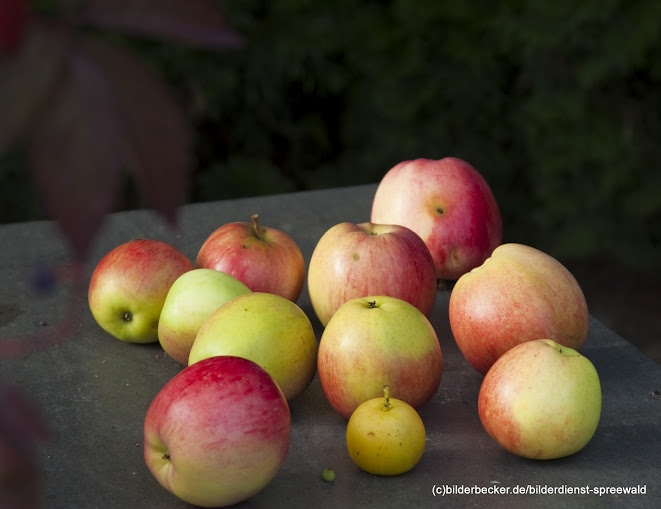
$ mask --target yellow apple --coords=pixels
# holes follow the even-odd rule
[[[303,310],[287,298],[273,294],[261,292],[251,292],[239,296],[224,304],[208,317],[201,327],[191,349],[189,356],[189,366],[211,356],[228,355],[242,357],[253,361],[266,370],[273,378],[282,390],[288,400],[295,398],[309,386],[316,372],[316,364],[318,345],[311,322]]]

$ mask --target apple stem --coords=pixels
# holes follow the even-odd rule
[[[259,223],[259,215],[255,213],[255,214],[251,215],[252,224],[253,228],[253,231],[255,235],[258,239],[262,239],[262,231],[261,227]]]
[[[391,406],[390,401],[390,390],[389,385],[384,385],[383,387],[384,399],[382,407],[383,410],[390,410]]]

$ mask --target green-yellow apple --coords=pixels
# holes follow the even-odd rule
[[[587,337],[589,321],[587,304],[581,288],[571,273],[557,260],[543,251],[520,244],[509,243],[497,247],[489,258],[480,266],[463,275],[456,283],[450,295],[449,304],[449,321],[455,341],[464,356],[477,371],[484,374],[503,353],[521,342],[543,338],[552,339],[565,346],[579,350]]]
[[[340,306],[351,299],[372,295],[385,295],[400,298],[417,307],[425,316],[429,316],[434,306],[438,288],[433,260],[429,251],[420,237],[410,229],[403,226],[383,224],[343,222],[335,225],[324,233],[315,246],[308,268],[308,288],[311,304],[321,324],[325,326]]]
[[[135,239],[115,247],[100,260],[92,273],[88,293],[88,301],[91,312],[97,323],[107,332],[122,341],[140,343],[156,342],[158,338],[158,322],[163,305],[170,287],[179,276],[193,268],[189,259],[178,249],[167,243],[151,239]]]
[[[601,415],[602,396],[599,376],[591,361],[574,350],[549,339],[540,339],[517,345],[501,356],[491,368],[483,379],[478,398],[478,413],[485,430],[493,439],[510,452],[523,457],[534,459],[554,459],[574,454],[585,447],[596,431]]]
[[[240,280],[254,292],[274,293],[296,302],[300,296],[305,280],[306,267],[302,253],[296,241],[287,233],[276,228],[261,226],[257,214],[252,214],[252,223],[244,222],[233,222],[222,225],[209,235],[200,248],[196,260],[196,267],[215,269],[229,274]]]
[[[293,302],[278,295],[261,292],[253,292],[238,296],[224,304],[209,316],[200,329],[189,354],[189,366],[208,357],[220,355],[232,355],[247,358],[257,363],[269,373],[280,387],[289,401],[303,392],[310,384],[316,372],[316,358],[318,345],[312,324],[304,311]]]
[[[191,348],[199,330],[206,319],[220,306],[235,297],[250,292],[249,288],[237,279],[230,275],[213,269],[204,269],[200,268],[191,270],[181,275],[172,285],[167,295],[162,309],[158,326],[158,337],[161,345],[166,353],[180,364],[188,365],[188,358]]]
[[[464,273],[481,264],[502,241],[502,219],[496,199],[484,177],[472,166],[464,160],[453,157],[446,157],[438,160],[420,158],[401,162],[389,170],[378,185],[372,204],[371,221],[377,223],[405,225],[416,232],[426,244],[434,260],[438,280],[456,280]]]
[[[281,390],[266,371],[250,360],[229,356],[216,356],[185,368],[172,378],[158,393],[148,408],[144,423],[144,459],[149,470],[164,488],[186,502],[201,507],[224,507],[248,499],[263,489],[278,472],[287,456],[290,442],[291,418],[288,404]]]
[[[440,386],[443,368],[442,352],[435,330],[423,313],[414,306],[401,299],[388,296],[368,296],[350,300],[343,304],[329,321],[321,336],[318,353],[317,370],[323,391],[330,405],[347,420],[359,405],[366,401],[380,396],[385,385],[389,386],[392,397],[403,401],[417,409],[429,401]]]

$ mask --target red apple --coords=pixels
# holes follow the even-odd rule
[[[317,369],[323,392],[333,408],[348,420],[359,404],[382,395],[384,385],[389,386],[392,397],[403,401],[417,409],[429,401],[438,389],[441,380],[443,367],[442,353],[435,330],[427,318],[417,308],[403,300],[387,296],[369,296],[350,300],[342,305],[328,322],[319,343]]]
[[[548,338],[522,343],[509,350],[498,359],[483,379],[478,398],[478,413],[485,430],[499,444],[512,453],[531,459],[554,459],[574,454],[586,446],[596,431],[601,416],[602,396],[599,377],[593,363],[573,349],[564,347]]]
[[[96,321],[106,332],[123,341],[141,343],[154,342],[158,340],[158,324],[163,305],[171,286],[178,277],[193,268],[189,259],[175,247],[165,242],[149,239],[135,239],[118,246],[106,254],[97,265],[91,277],[88,293],[89,307]]]
[[[400,298],[417,307],[425,316],[429,316],[434,306],[437,293],[437,282],[432,257],[421,238],[410,229],[402,226],[368,223],[356,224],[345,222],[331,227],[319,240],[312,254],[308,269],[308,290],[312,306],[320,322],[325,326],[340,306],[351,299],[371,295],[385,295]]]
[[[144,424],[144,458],[148,468],[161,485],[179,498],[191,504],[204,507],[219,507],[234,504],[247,499],[259,492],[270,482],[282,466],[289,449],[291,421],[288,404],[281,390],[266,371],[250,360],[232,356],[215,356],[186,367],[171,379],[154,398],[147,412]]]
[[[401,162],[389,170],[378,185],[373,201],[371,216],[371,221],[376,223],[404,225],[416,232],[426,244],[434,260],[437,277],[441,280],[456,280],[464,273],[481,264],[502,241],[502,220],[496,200],[487,182],[478,171],[465,161],[451,156],[439,160],[419,159]]]
[[[261,226],[258,220],[258,214],[251,215],[252,223],[242,222],[227,223],[217,229],[205,240],[198,253],[196,261],[196,268],[209,268],[228,273],[242,282],[254,292],[272,293],[296,302],[300,296],[305,280],[305,262],[300,248],[290,235],[278,229]]]
[[[575,278],[561,263],[551,256],[530,246],[509,243],[498,246],[483,264],[464,275],[456,282],[449,299],[449,321],[455,341],[468,362],[480,373],[485,374],[497,359],[512,347],[523,342],[545,338],[554,340],[564,346],[579,350],[587,337],[589,320],[587,304],[583,292]]]

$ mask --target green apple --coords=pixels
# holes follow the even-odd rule
[[[193,268],[189,259],[175,247],[167,243],[151,239],[135,239],[115,247],[102,258],[95,268],[91,277],[88,292],[88,301],[91,312],[97,323],[107,332],[122,341],[140,343],[156,342],[158,338],[158,323],[163,305],[171,286],[178,277]]]
[[[188,365],[188,358],[190,350],[202,324],[213,312],[223,304],[237,296],[250,292],[249,288],[239,280],[229,274],[212,269],[198,268],[182,274],[172,285],[165,300],[158,325],[158,337],[162,347],[168,355],[181,364]]]
[[[291,400],[304,391],[310,384],[316,372],[316,364],[318,345],[312,325],[308,317],[300,307],[285,297],[265,292],[251,292],[239,296],[224,304],[209,316],[200,329],[189,354],[189,366],[204,359],[214,356],[225,355],[242,357],[257,363],[271,375],[286,396],[287,400]]]
[[[599,376],[592,362],[572,348],[566,347],[550,339],[541,339],[522,343],[510,349],[498,359],[484,377],[478,397],[478,413],[483,426],[489,435],[508,451],[520,456],[533,459],[551,459],[563,457],[576,453],[585,447],[596,431],[601,415],[602,396]]]

